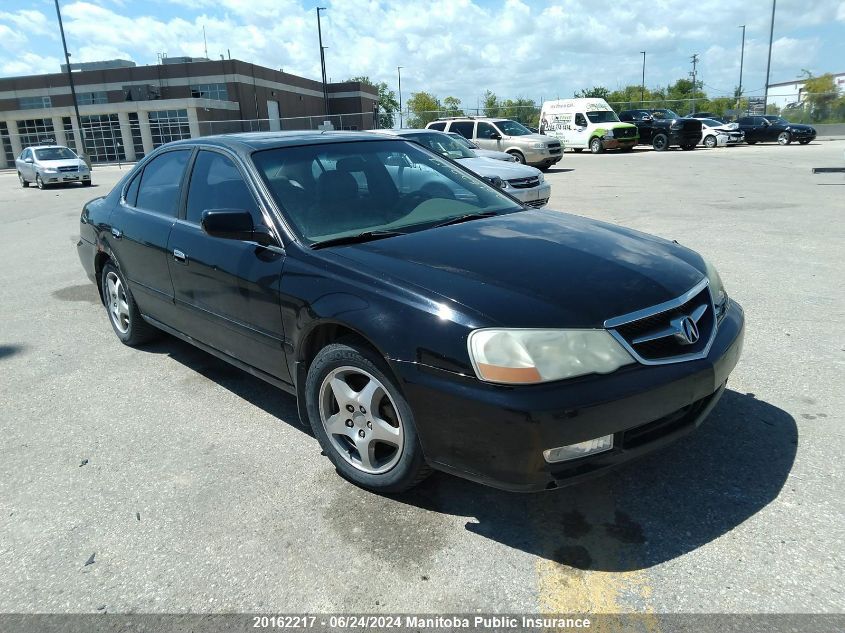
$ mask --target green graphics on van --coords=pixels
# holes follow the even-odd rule
[[[605,100],[596,98],[572,98],[544,102],[541,110],[540,121],[540,133],[559,138],[565,147],[577,151],[588,149],[594,153],[600,153],[608,149],[618,149],[629,152],[638,142],[638,130],[635,125],[620,122],[616,114]]]

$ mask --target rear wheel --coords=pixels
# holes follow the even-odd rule
[[[412,411],[382,359],[365,347],[350,342],[329,344],[319,352],[309,368],[305,388],[306,406],[311,427],[324,452],[342,476],[359,486],[381,493],[396,493],[409,489],[424,479],[429,473],[416,432]]]
[[[517,162],[522,163],[520,164],[525,164],[526,162],[524,155],[520,152],[515,150],[508,151],[508,153],[512,156],[516,158]]]
[[[713,135],[709,135],[705,137],[704,142],[705,147],[711,149],[717,147],[717,138]]]
[[[18,172],[18,175],[20,183],[23,188],[28,188],[30,183],[24,178],[21,172]]]
[[[591,139],[589,147],[592,154],[597,154],[604,152],[604,147],[602,142],[600,138],[595,137]]]
[[[125,344],[129,346],[136,346],[155,338],[159,332],[142,318],[122,274],[112,262],[107,262],[103,268],[101,275],[101,285],[102,299],[108,313],[111,324],[118,338]]]
[[[805,139],[803,140],[798,140],[799,144],[805,145],[811,142],[810,141],[809,139]]]
[[[669,147],[669,140],[667,135],[661,133],[654,136],[652,143],[654,150],[659,151],[666,151]]]
[[[752,145],[756,144],[758,142],[756,141],[746,141],[747,144]]]
[[[784,131],[779,134],[777,138],[777,142],[781,145],[787,145],[792,142],[791,133]]]

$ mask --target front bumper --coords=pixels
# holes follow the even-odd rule
[[[426,457],[432,467],[506,490],[527,491],[547,489],[573,483],[652,451],[695,429],[715,406],[740,355],[744,336],[744,315],[740,306],[733,301],[722,321],[708,357],[699,360],[655,366],[632,365],[605,376],[594,375],[542,385],[514,387],[497,386],[416,363],[394,362],[414,414],[419,437]],[[543,450],[573,444],[613,433],[614,448],[607,452],[556,464],[546,463]]]
[[[536,187],[521,189],[510,187],[504,190],[513,197],[530,206],[537,208],[548,203],[550,196],[551,186],[544,182]]]
[[[520,149],[524,154],[526,163],[532,166],[551,165],[555,164],[562,159],[562,146],[558,149],[554,150],[542,149],[544,150],[528,149]]]
[[[605,149],[624,149],[632,147],[638,144],[640,138],[636,137],[625,138],[607,137],[603,137],[602,142]]]
[[[45,184],[56,184],[68,182],[85,182],[90,181],[90,172],[39,172],[42,180]]]

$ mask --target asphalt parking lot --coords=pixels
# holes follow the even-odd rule
[[[120,345],[76,256],[79,211],[85,199],[106,193],[127,168],[95,167],[93,188],[21,189],[13,172],[0,172],[0,516],[0,612],[476,612],[841,612],[845,604],[843,427],[845,338],[844,175],[811,175],[813,166],[844,166],[845,140],[803,146],[760,145],[707,150],[595,155],[570,153],[546,176],[554,188],[550,207],[632,227],[681,242],[707,255],[718,267],[729,294],[744,306],[748,322],[744,353],[719,406],[697,433],[656,454],[601,478],[569,489],[533,495],[507,494],[437,473],[417,490],[397,498],[380,497],[355,488],[337,476],[297,418],[294,398],[169,336],[139,351]]]

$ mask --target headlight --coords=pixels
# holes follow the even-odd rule
[[[544,183],[545,177],[544,179],[544,175],[541,171],[538,175],[539,182],[540,184]]]
[[[635,361],[606,330],[479,329],[471,332],[468,338],[469,354],[478,379],[490,382],[510,384],[528,384],[559,380],[592,373],[608,373]]]
[[[500,177],[496,176],[490,177],[484,177],[482,178],[492,185],[498,188],[504,188],[504,181]]]
[[[607,129],[604,135],[607,138],[612,138],[614,137],[613,130],[611,129],[608,130]]]
[[[717,319],[720,319],[723,315],[727,306],[727,302],[728,298],[722,281],[715,267],[706,259],[704,260],[706,272],[708,278],[711,294],[713,298]]]
[[[531,146],[532,149],[539,150],[543,150],[547,148],[546,144],[541,142],[536,142],[538,143],[533,143]]]
[[[54,168],[46,167],[42,170],[46,173],[56,173],[58,172],[57,168]]]

